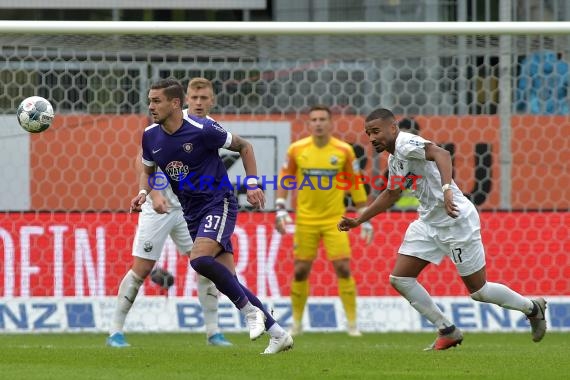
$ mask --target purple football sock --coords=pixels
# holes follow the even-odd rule
[[[225,266],[217,262],[214,257],[208,256],[201,256],[190,261],[191,266],[196,272],[209,279],[215,284],[219,291],[226,295],[234,304],[239,310],[246,305],[248,301],[248,297],[235,277]]]

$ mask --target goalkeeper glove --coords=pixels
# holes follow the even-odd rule
[[[367,221],[361,224],[361,232],[360,237],[367,243],[365,244],[369,244],[372,242],[373,238],[373,234],[374,232],[372,224],[368,221]],[[362,207],[357,210],[358,215],[362,215],[363,213],[366,209],[366,207]]]
[[[275,226],[278,231],[282,234],[286,232],[286,225],[292,223],[292,220],[286,208],[286,201],[282,198],[278,198],[276,201],[276,217],[275,221],[276,225]]]
[[[373,238],[373,234],[374,232],[373,227],[371,223],[367,221],[361,224],[361,232],[360,237],[367,243],[365,244],[369,244],[372,242]]]

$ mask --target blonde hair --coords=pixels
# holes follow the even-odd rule
[[[198,77],[191,79],[189,83],[188,84],[188,90],[192,89],[196,90],[204,88],[208,88],[212,90],[212,95],[213,93],[213,85],[211,81],[205,78],[201,77]]]

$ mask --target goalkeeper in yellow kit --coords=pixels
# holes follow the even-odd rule
[[[276,202],[276,229],[283,234],[286,226],[291,220],[286,209],[287,190],[297,189],[296,210],[296,225],[294,239],[294,276],[291,286],[291,295],[293,322],[291,334],[296,336],[302,332],[302,318],[306,302],[310,292],[308,279],[313,262],[316,257],[319,244],[322,238],[327,255],[327,259],[331,261],[338,279],[338,292],[345,310],[348,324],[348,335],[353,336],[360,336],[356,319],[356,285],[350,269],[351,250],[348,235],[338,231],[336,224],[338,220],[345,212],[344,198],[347,181],[354,180],[359,174],[359,167],[353,148],[348,144],[332,136],[333,126],[331,111],[327,106],[317,105],[311,108],[309,114],[309,126],[312,134],[291,144],[288,150],[286,162],[281,170]],[[355,207],[359,210],[365,207],[367,198],[363,185],[355,181],[349,187]],[[368,244],[372,240],[373,228],[370,223],[361,226],[362,236]]]

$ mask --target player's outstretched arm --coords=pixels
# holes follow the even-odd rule
[[[433,161],[435,162],[441,176],[441,185],[450,184],[452,180],[452,162],[450,153],[446,150],[432,143],[425,144],[425,154],[426,160]]]
[[[235,134],[232,134],[232,141],[228,149],[229,150],[240,153],[245,171],[247,177],[257,178],[257,169],[256,160],[252,144],[248,141]],[[263,209],[265,205],[265,195],[262,189],[257,187],[257,179],[254,186],[250,188],[249,180],[248,182],[247,199],[250,204],[257,208]]]
[[[425,145],[425,152],[426,160],[433,161],[435,162],[441,177],[441,181],[442,187],[445,186],[445,190],[443,190],[445,208],[448,215],[453,218],[457,218],[459,214],[459,210],[453,199],[453,193],[449,187],[452,181],[452,162],[450,153],[446,150],[432,143]]]
[[[337,226],[340,231],[347,231],[358,226],[363,223],[366,222],[376,215],[389,209],[400,197],[401,189],[398,188],[393,190],[386,189],[365,209],[362,212],[357,218],[350,218],[343,216]]]

